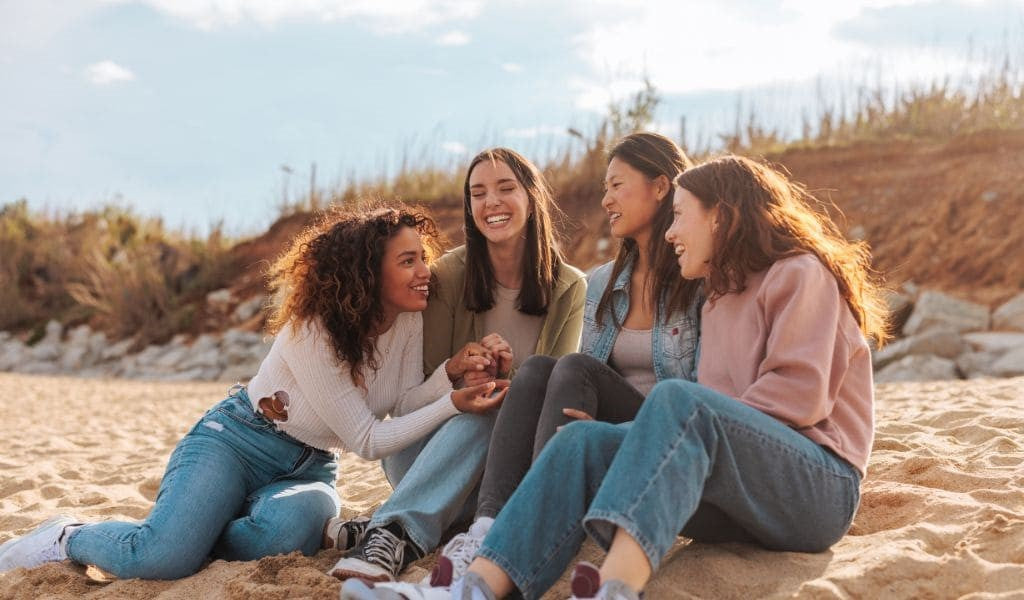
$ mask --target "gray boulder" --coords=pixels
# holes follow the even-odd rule
[[[908,355],[933,355],[946,358],[953,358],[968,350],[968,346],[957,332],[949,329],[932,329],[919,334],[898,340],[873,353],[873,364],[876,369],[881,368]]]
[[[958,332],[981,331],[988,329],[990,314],[986,306],[959,299],[937,291],[925,291],[919,296],[912,313],[903,329],[904,335],[914,335],[930,329],[950,329]]]
[[[1000,306],[992,313],[992,328],[995,330],[1003,330],[1024,331],[1024,293],[1021,293]]]
[[[876,383],[919,381],[948,380],[959,378],[956,365],[953,360],[930,355],[909,355],[890,364],[876,373],[874,379]]]

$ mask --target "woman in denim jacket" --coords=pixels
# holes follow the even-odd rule
[[[662,237],[672,220],[672,179],[691,164],[676,144],[662,135],[640,132],[621,139],[610,151],[602,205],[608,213],[612,235],[622,240],[616,259],[597,268],[588,280],[581,352],[558,357],[534,355],[524,361],[497,416],[477,503],[476,519],[468,532],[455,536],[445,547],[431,578],[442,586],[465,571],[489,527],[556,429],[575,419],[594,419],[614,423],[632,420],[651,387],[659,381],[670,378],[694,379],[698,339],[698,319],[701,303],[698,282],[685,282],[676,275],[675,257]]]

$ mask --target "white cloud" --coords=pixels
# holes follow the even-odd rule
[[[506,62],[501,65],[502,70],[509,73],[519,73],[523,71],[523,66],[517,63]]]
[[[577,91],[576,106],[603,112],[612,99],[620,99],[642,87],[642,76],[647,75],[661,92],[671,93],[722,90],[806,80],[823,74],[845,76],[844,69],[857,69],[880,59],[875,49],[853,41],[838,40],[834,35],[834,26],[857,15],[864,8],[920,3],[916,0],[864,0],[845,2],[822,2],[818,0],[780,0],[775,6],[752,10],[749,3],[730,2],[718,3],[679,2],[675,0],[652,0],[639,5],[622,0],[608,0],[608,6],[618,4],[619,11],[607,10],[617,18],[595,23],[574,39],[579,55],[599,77],[576,80],[570,83]],[[909,57],[885,56],[886,62],[923,64]],[[938,72],[951,72],[949,63]],[[899,72],[910,70],[900,65]]]
[[[468,44],[471,40],[470,36],[464,32],[455,30],[447,33],[437,38],[436,43],[442,46],[462,46]]]
[[[446,141],[441,144],[441,148],[445,151],[451,154],[458,155],[463,155],[467,153],[467,147],[463,143],[456,141]]]
[[[430,26],[452,21],[475,18],[481,10],[481,0],[315,0],[126,0],[144,3],[160,12],[183,20],[200,29],[214,30],[250,22],[269,27],[285,21],[311,21],[330,22],[354,19],[364,21],[377,31],[388,33],[396,33],[419,30]]]
[[[84,73],[85,77],[92,83],[98,85],[105,85],[118,82],[127,81],[131,81],[135,79],[135,74],[130,70],[110,60],[106,60],[89,65],[85,68]]]

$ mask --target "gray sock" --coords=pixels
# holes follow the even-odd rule
[[[450,589],[452,600],[496,600],[495,594],[481,576],[473,572],[467,572],[464,576],[454,582]]]

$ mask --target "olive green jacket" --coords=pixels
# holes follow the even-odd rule
[[[432,265],[431,269],[435,278],[427,308],[423,314],[424,371],[428,375],[467,343],[479,340],[490,332],[484,332],[484,316],[466,309],[463,301],[466,278],[466,247],[462,245],[448,252]],[[581,334],[586,291],[586,277],[580,270],[561,262],[553,296],[543,321],[535,353],[557,357],[578,351]]]

